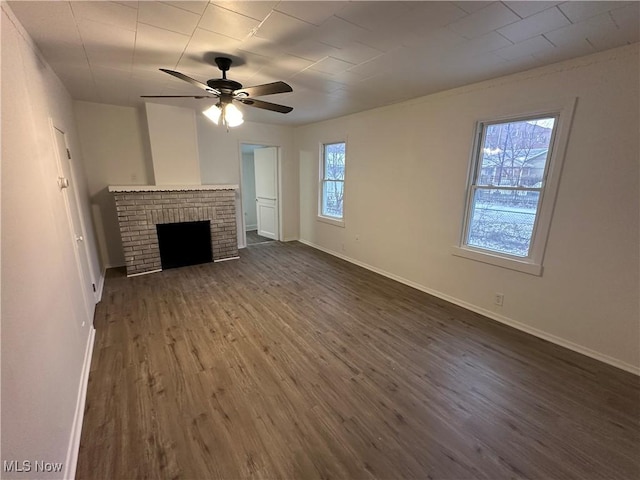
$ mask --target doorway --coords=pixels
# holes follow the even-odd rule
[[[243,245],[248,246],[279,240],[280,236],[279,193],[278,171],[279,159],[279,147],[252,143],[241,143],[241,194],[243,229]]]

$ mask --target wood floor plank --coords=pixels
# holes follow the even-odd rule
[[[640,478],[640,378],[515,330],[401,284],[294,242],[285,244],[272,242],[246,248],[238,261],[198,265],[129,279],[119,270],[110,270],[96,315],[96,342],[90,376],[77,472],[77,479],[169,478],[174,479],[371,479],[375,478],[488,479],[636,479]]]

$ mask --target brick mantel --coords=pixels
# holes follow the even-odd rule
[[[238,185],[137,186],[110,186],[108,190],[114,194],[128,276],[154,272],[162,269],[156,228],[156,224],[200,221],[210,221],[212,250],[214,262],[238,257],[237,241],[235,195]]]

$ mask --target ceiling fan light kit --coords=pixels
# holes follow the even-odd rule
[[[217,125],[223,124],[226,128],[240,126],[244,121],[242,112],[237,107],[231,103],[224,104],[220,103],[221,104],[214,105],[202,112],[206,116]]]
[[[150,96],[142,96],[142,98],[219,98],[220,102],[202,112],[217,125],[222,124],[227,128],[241,125],[244,121],[242,112],[232,103],[235,100],[246,105],[285,114],[291,112],[294,108],[256,99],[252,97],[282,93],[293,92],[291,86],[281,81],[244,88],[239,82],[227,79],[226,74],[231,65],[232,59],[225,57],[215,57],[215,63],[222,72],[222,78],[208,80],[205,84],[176,71],[165,69],[160,70],[206,91],[210,95],[202,96],[189,95],[181,96],[170,95]]]

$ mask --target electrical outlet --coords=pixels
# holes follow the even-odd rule
[[[503,306],[504,298],[504,294],[500,293],[496,293],[494,297],[494,304],[498,306]]]

